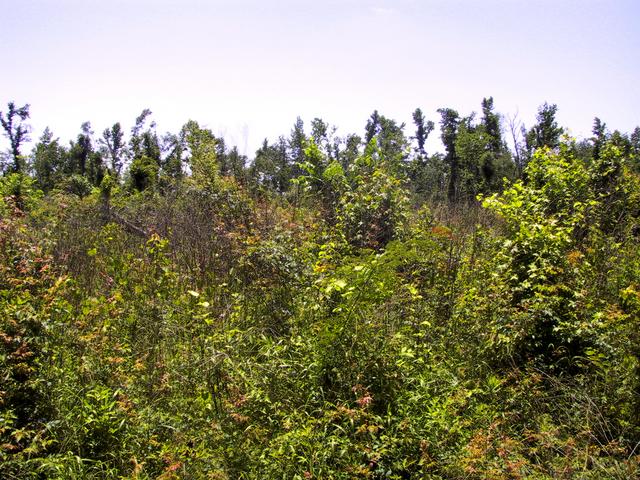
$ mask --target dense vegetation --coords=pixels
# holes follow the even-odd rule
[[[10,104],[0,118],[10,145],[0,179],[0,477],[5,478],[272,478],[295,479],[362,478],[392,479],[639,478],[640,462],[640,128],[629,135],[610,131],[596,118],[592,139],[577,142],[564,136],[555,119],[556,105],[542,105],[535,125],[528,130],[512,120],[507,128],[487,97],[480,118],[439,109],[443,153],[427,154],[425,142],[436,126],[418,110],[414,111],[415,134],[407,138],[404,126],[374,111],[362,136],[337,137],[327,123],[315,118],[308,134],[298,119],[290,135],[263,145],[251,162],[194,120],[175,134],[158,135],[145,109],[127,138],[118,122],[96,139],[88,122],[67,147],[46,130],[29,156],[21,153],[28,135],[29,107]],[[502,137],[508,129],[512,147]]]

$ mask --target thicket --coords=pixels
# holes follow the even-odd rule
[[[362,137],[334,138],[325,122],[315,119],[308,137],[298,120],[289,139],[264,144],[251,163],[194,121],[176,135],[158,136],[143,111],[126,143],[119,124],[105,131],[97,148],[88,124],[67,150],[47,131],[28,158],[15,147],[0,181],[0,477],[5,478],[277,478],[466,479],[637,478],[640,474],[640,195],[638,134],[609,133],[597,120],[593,139],[578,143],[564,137],[553,119],[556,107],[542,106],[537,123],[510,152],[501,136],[501,120],[485,98],[480,122],[442,108],[441,132],[446,153],[427,155],[423,146],[434,125],[415,111],[416,137],[405,138],[403,126],[374,112]]]

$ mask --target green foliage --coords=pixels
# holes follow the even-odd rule
[[[15,173],[0,177],[0,215],[8,215],[13,207],[23,210],[29,210],[35,207],[42,196],[42,191],[38,189],[35,181],[30,177],[20,173]]]
[[[289,183],[292,178],[292,166],[289,158],[287,154],[287,146],[284,138],[281,136],[276,144],[271,145],[265,140],[262,146],[256,153],[255,159],[249,170],[249,175],[253,182],[257,186],[269,188],[279,193],[283,193],[287,191]]]
[[[56,278],[52,271],[51,259],[25,228],[21,215],[4,217],[0,221],[0,315],[0,377],[3,381],[0,396],[0,474],[7,477],[24,475],[29,472],[28,459],[45,454],[50,451],[55,442],[50,433],[54,423],[52,407],[48,397],[46,378],[43,373],[49,355],[53,353],[51,346],[51,329],[55,321],[53,317],[66,314],[68,307],[63,295],[68,285],[65,278]]]
[[[357,247],[376,248],[384,247],[387,243],[398,236],[402,229],[406,218],[408,203],[408,198],[403,181],[393,173],[393,169],[386,157],[382,156],[382,151],[378,149],[374,140],[362,156],[358,157],[348,173],[349,188],[341,196],[338,208],[338,224],[346,241]]]
[[[194,181],[204,186],[211,184],[216,181],[219,169],[216,157],[216,147],[217,141],[210,130],[201,128],[196,121],[189,121],[183,128],[183,133],[185,142],[190,154],[187,163],[190,167],[192,171]]]
[[[517,182],[501,194],[485,200],[484,205],[499,214],[506,224],[507,236],[503,244],[502,261],[497,267],[507,282],[511,296],[511,306],[516,310],[498,332],[499,343],[503,342],[511,355],[556,356],[572,361],[571,357],[584,355],[584,350],[591,341],[589,331],[581,332],[577,308],[577,293],[568,283],[567,272],[572,272],[570,253],[585,247],[578,242],[587,226],[590,212],[599,206],[592,194],[588,167],[573,156],[569,145],[563,144],[557,153],[543,149],[537,150],[527,169],[528,184]]]
[[[607,391],[625,392],[637,383],[637,354],[620,343],[633,344],[634,334],[626,328],[638,322],[626,316],[627,325],[620,322],[625,303],[620,296],[625,286],[635,284],[637,256],[624,253],[637,248],[637,240],[631,233],[637,220],[637,206],[621,214],[620,205],[637,205],[637,180],[623,173],[624,159],[614,145],[604,145],[600,158],[588,165],[574,157],[571,144],[561,144],[558,151],[538,150],[527,170],[528,183],[517,182],[502,194],[485,200],[485,205],[497,212],[505,221],[507,234],[494,264],[497,275],[493,283],[500,295],[509,295],[509,301],[501,305],[488,324],[493,345],[492,356],[497,359],[515,361],[520,365],[531,364],[554,375],[573,375],[578,388],[599,412],[603,430],[595,434],[601,444],[613,443],[617,432],[627,431],[629,441],[637,437],[637,427],[630,428],[629,412],[624,414],[607,397]],[[609,377],[610,381],[597,387],[589,381],[588,372]],[[618,211],[616,226],[611,225],[609,214]],[[625,402],[630,406],[637,404],[632,393]],[[612,416],[608,413],[612,407],[618,413]]]
[[[93,188],[89,180],[85,176],[75,174],[68,177],[60,184],[62,188],[65,192],[76,195],[81,198],[88,196],[91,192]]]
[[[559,145],[564,129],[558,126],[555,117],[557,110],[557,105],[554,104],[550,105],[546,102],[538,109],[537,122],[526,134],[525,138],[527,147],[530,152],[537,149],[545,147],[553,149]]]
[[[119,178],[123,164],[123,158],[122,158],[126,148],[123,138],[124,138],[124,133],[119,122],[117,122],[110,128],[105,129],[102,134],[102,138],[99,141],[105,153],[105,158],[109,158],[109,169],[112,176]]]
[[[134,159],[129,168],[130,185],[132,189],[139,191],[143,191],[151,188],[155,186],[157,182],[159,172],[159,168],[156,162],[148,157],[144,156],[139,158]]]
[[[32,155],[33,159],[34,176],[40,187],[45,192],[49,191],[55,187],[62,181],[65,167],[67,151],[59,144],[58,139],[53,139],[53,133],[47,128],[40,139],[40,141],[36,146]]]
[[[24,123],[30,116],[29,110],[30,106],[28,103],[21,107],[16,107],[15,102],[8,102],[6,113],[0,111],[0,124],[4,132],[4,136],[9,139],[11,148],[11,155],[13,158],[13,164],[9,166],[3,165],[3,170],[14,173],[21,173],[24,169],[24,160],[20,152],[20,149],[23,143],[29,140],[30,126]]]
[[[146,127],[147,110],[138,119],[128,146],[131,158],[127,182],[120,185],[117,170],[126,152],[102,151],[112,166],[97,185],[87,162],[85,175],[53,169],[54,141],[46,137],[36,149],[36,179],[18,173],[0,179],[0,478],[257,478],[481,479],[636,478],[640,473],[640,337],[640,244],[640,184],[630,143],[620,135],[602,133],[597,148],[562,140],[552,148],[537,146],[522,178],[500,190],[509,160],[500,135],[500,120],[488,98],[480,122],[441,110],[447,155],[426,156],[421,145],[431,127],[417,111],[418,152],[409,158],[402,127],[374,112],[367,127],[368,146],[360,153],[360,137],[352,136],[343,150],[322,120],[312,122],[313,139],[307,139],[299,119],[289,139],[265,145],[246,172],[213,132],[190,121],[180,134],[159,141],[153,125]],[[90,146],[90,128],[86,124],[79,145]],[[104,137],[109,143],[120,137],[116,129]],[[483,207],[468,197],[481,191]]]
[[[317,144],[313,140],[308,143],[304,153],[306,160],[299,165],[303,175],[293,180],[294,184],[300,187],[307,195],[311,195],[315,199],[320,200],[320,205],[323,210],[323,215],[327,221],[331,222],[335,220],[337,210],[341,195],[347,190],[348,186],[345,172],[342,166],[338,161],[327,158],[320,150]]]
[[[412,115],[412,116],[416,129],[415,139],[417,143],[417,153],[422,156],[426,156],[425,148],[425,144],[427,140],[429,135],[433,130],[435,126],[434,121],[426,121],[422,112],[421,109],[417,108]]]

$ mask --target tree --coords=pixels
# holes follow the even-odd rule
[[[607,136],[606,123],[602,122],[598,117],[595,117],[592,131],[593,135],[592,139],[593,145],[593,158],[597,160],[600,156],[600,152],[604,144],[607,140]]]
[[[291,161],[291,178],[295,178],[302,173],[300,166],[305,160],[305,147],[307,140],[307,138],[304,132],[304,124],[301,118],[297,117],[296,121],[290,135],[288,143],[289,153],[289,157]]]
[[[68,173],[75,174],[86,177],[89,182],[95,186],[99,185],[104,175],[104,168],[102,162],[102,156],[100,152],[94,150],[92,139],[93,133],[90,122],[84,122],[81,127],[81,132],[74,143],[72,140],[69,152],[69,159],[70,165],[67,166]]]
[[[455,145],[457,137],[460,120],[458,112],[449,108],[442,108],[437,110],[441,117],[440,123],[441,129],[441,139],[446,151],[445,161],[448,167],[449,175],[447,189],[447,197],[450,202],[456,202],[459,185],[459,160],[456,153]]]
[[[550,105],[546,102],[538,109],[537,122],[526,134],[526,143],[528,151],[531,153],[535,150],[542,147],[555,148],[559,146],[561,136],[564,132],[563,128],[559,127],[555,118],[557,111],[557,104]]]
[[[434,122],[430,121],[426,121],[422,112],[420,108],[417,108],[414,112],[412,117],[414,124],[416,128],[415,139],[418,146],[415,152],[422,157],[426,156],[425,148],[424,147],[429,135],[434,129]]]
[[[629,137],[631,146],[630,155],[630,163],[633,168],[640,172],[640,127],[636,127]]]
[[[344,147],[337,155],[337,159],[345,171],[348,171],[360,154],[360,147],[362,143],[362,139],[359,135],[353,134],[349,134],[343,139]]]
[[[340,195],[346,185],[346,179],[344,170],[338,161],[330,158],[322,152],[319,146],[312,137],[307,143],[305,150],[305,162],[300,165],[301,169],[303,173],[294,180],[296,186],[301,186],[306,193],[312,195],[317,201],[316,206],[319,206],[326,221],[332,224],[336,221],[336,210]]]
[[[380,116],[380,128],[377,137],[381,155],[389,161],[389,166],[398,173],[401,173],[405,166],[403,162],[408,158],[409,144],[404,132],[405,123],[397,124],[397,122],[384,116]]]
[[[482,105],[482,110],[483,114],[480,122],[479,129],[483,138],[484,146],[484,154],[480,166],[481,171],[484,183],[485,191],[493,191],[500,187],[499,183],[503,177],[513,177],[514,173],[514,164],[512,156],[502,136],[502,129],[501,116],[493,111],[494,106],[493,97],[483,98]]]
[[[155,130],[155,123],[151,122],[146,128],[146,121],[152,112],[148,109],[144,109],[136,119],[134,127],[131,128],[130,147],[130,154],[132,158],[131,164],[129,170],[130,178],[132,187],[138,190],[143,190],[156,185],[161,166],[161,149],[159,139]]]
[[[408,142],[404,134],[405,123],[398,125],[396,121],[379,114],[377,110],[372,114],[365,127],[365,149],[375,137],[378,149],[375,155],[388,161],[388,166],[398,173],[404,169],[403,161],[407,159]]]
[[[46,192],[52,190],[60,181],[65,167],[67,153],[64,148],[60,145],[58,138],[54,139],[51,130],[47,127],[44,131],[39,141],[35,146],[32,157],[32,164],[36,181],[41,189]]]
[[[316,145],[321,146],[325,145],[328,140],[328,131],[329,127],[327,123],[320,118],[314,118],[311,122],[311,136],[316,144]]]
[[[159,167],[161,160],[161,151],[158,137],[155,129],[156,127],[155,122],[151,122],[145,130],[146,119],[153,113],[148,109],[144,109],[137,118],[134,126],[131,131],[131,140],[130,138],[131,154],[134,159],[145,156],[155,161]]]
[[[379,133],[380,129],[380,117],[377,110],[374,110],[370,118],[369,118],[365,127],[365,144],[369,144],[370,141]]]
[[[398,176],[395,168],[375,142],[370,142],[365,148],[364,153],[356,158],[348,173],[342,194],[337,202],[337,215],[338,225],[347,241],[358,248],[370,248],[378,250],[385,247],[389,241],[395,238],[402,229],[407,217],[408,198],[403,179]],[[328,166],[322,174],[324,183],[340,184],[342,168],[335,162]]]
[[[177,135],[172,133],[166,133],[162,139],[162,151],[164,155],[162,162],[162,170],[163,174],[172,179],[180,179],[183,175],[182,163],[184,162],[183,155],[186,149],[184,134]]]
[[[311,122],[311,137],[318,146],[330,159],[335,160],[337,157],[337,151],[339,147],[339,140],[336,144],[336,139],[331,140],[335,131],[335,127],[330,131],[329,125],[320,118],[314,118]]]
[[[473,125],[473,116],[464,119],[460,122],[454,144],[458,167],[458,184],[456,188],[456,200],[473,200],[481,192],[486,192],[488,180],[492,173],[490,168],[482,168],[491,164],[491,154],[488,150],[488,141],[481,126]]]
[[[216,182],[219,176],[218,150],[217,145],[218,141],[210,129],[200,127],[196,121],[191,120],[184,125],[182,130],[188,154],[185,162],[190,166],[193,179],[202,186],[210,187]]]
[[[517,177],[521,177],[525,166],[525,147],[522,139],[523,137],[522,132],[524,128],[521,121],[518,118],[518,112],[512,117],[508,116],[509,133],[510,132],[513,144],[513,156],[515,163]]]
[[[5,132],[5,136],[9,139],[11,146],[11,152],[13,159],[13,163],[12,170],[19,173],[22,169],[20,148],[23,143],[30,140],[28,136],[30,129],[29,125],[22,123],[29,118],[29,111],[30,105],[26,104],[21,107],[16,107],[14,102],[9,102],[6,117],[4,113],[0,111],[0,122]]]
[[[500,215],[504,221],[506,240],[497,258],[501,265],[500,274],[509,286],[512,315],[498,315],[501,331],[511,338],[502,345],[508,345],[508,361],[536,361],[539,365],[562,369],[581,358],[587,349],[610,348],[596,335],[610,326],[591,310],[601,308],[598,300],[584,303],[583,298],[617,298],[623,276],[615,276],[616,267],[608,255],[626,243],[627,247],[637,251],[636,241],[630,233],[637,222],[637,201],[638,181],[625,172],[626,159],[621,149],[611,140],[603,144],[599,158],[591,163],[580,161],[576,156],[575,144],[562,141],[556,150],[538,149],[527,166],[526,182],[519,180],[499,194],[485,200],[484,205]],[[583,266],[599,273],[600,279],[596,283],[590,273],[576,284]],[[593,288],[591,296],[585,292]],[[509,318],[507,326],[502,319]]]
[[[249,170],[249,175],[255,184],[274,190],[279,193],[283,193],[288,189],[289,183],[292,177],[291,167],[287,153],[287,141],[281,136],[275,144],[271,144],[265,139],[262,146],[256,153],[254,161]]]
[[[245,166],[247,161],[247,157],[239,153],[238,149],[235,145],[234,147],[232,147],[227,156],[228,172],[230,174],[242,183],[245,181]]]
[[[123,164],[123,157],[126,149],[126,145],[124,141],[124,133],[119,122],[117,122],[110,128],[105,129],[102,134],[102,137],[99,141],[110,161],[110,168],[112,176],[119,178]]]
[[[89,156],[92,151],[91,136],[92,134],[90,122],[84,122],[81,126],[81,132],[77,137],[76,141],[71,141],[70,154],[70,159],[72,162],[72,173],[76,173],[84,176],[86,173]]]
[[[140,115],[136,118],[135,123],[131,130],[130,147],[131,145],[131,154],[133,158],[137,157],[142,156],[142,138],[143,130],[146,120],[151,114],[151,110],[147,108],[142,111]]]
[[[494,105],[493,97],[489,97],[482,100],[482,109],[483,115],[481,120],[481,124],[487,139],[487,144],[488,150],[497,155],[503,152],[504,148],[504,144],[502,138],[500,123],[500,116],[493,111]]]
[[[418,145],[413,149],[414,154],[407,168],[412,187],[415,192],[423,195],[434,191],[434,181],[433,158],[429,158],[425,149],[425,145],[428,138],[435,126],[433,121],[426,121],[421,109],[418,108],[413,112],[412,117],[415,128],[415,135],[410,139],[415,141]]]

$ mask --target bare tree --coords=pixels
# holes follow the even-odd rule
[[[518,111],[512,116],[507,114],[507,118],[513,144],[514,156],[518,177],[521,177],[524,167],[523,144],[522,133],[524,126],[523,122],[518,117]]]

